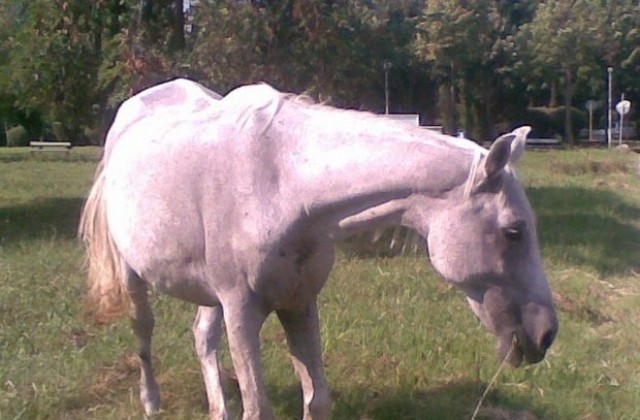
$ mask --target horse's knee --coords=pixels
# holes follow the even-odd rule
[[[231,416],[226,408],[214,407],[209,406],[209,419],[212,420],[231,420]]]
[[[200,306],[192,326],[192,330],[195,340],[195,345],[197,354],[201,359],[208,356],[211,352],[217,350],[222,332],[222,313],[220,308],[216,307],[204,307]]]

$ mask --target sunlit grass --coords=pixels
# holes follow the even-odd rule
[[[637,171],[638,155],[589,150],[527,153],[520,173],[539,218],[542,249],[559,310],[561,329],[547,359],[539,365],[505,371],[489,394],[483,413],[486,418],[526,415],[541,419],[640,419],[640,338],[637,332],[640,321],[640,243],[640,185]],[[95,328],[80,317],[84,287],[83,256],[75,235],[78,214],[91,182],[99,150],[73,149],[71,157],[43,158],[22,151],[0,151],[0,419],[22,418],[109,419],[142,418],[138,398],[134,339],[126,321],[103,328]],[[335,400],[334,419],[467,419],[499,363],[493,350],[495,341],[475,320],[459,292],[440,281],[423,257],[356,257],[353,249],[341,253],[330,280],[320,297],[325,361]],[[206,419],[207,415],[204,390],[190,332],[195,307],[164,296],[155,297],[157,323],[154,345],[157,375],[163,389],[163,419]],[[283,331],[273,316],[264,327],[262,349],[268,389],[279,419],[300,417],[300,392],[287,355]],[[232,382],[228,388],[234,412],[239,415],[241,402]],[[230,367],[228,353],[224,353],[225,364]]]

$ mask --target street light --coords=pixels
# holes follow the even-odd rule
[[[387,60],[384,60],[383,65],[384,72],[385,76],[385,114],[389,114],[389,84],[388,80],[389,72],[392,66],[392,63]]]

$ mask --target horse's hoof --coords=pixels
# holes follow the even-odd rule
[[[145,414],[145,418],[150,419],[154,418],[161,412],[160,405],[159,401],[147,401],[143,402],[143,407]]]

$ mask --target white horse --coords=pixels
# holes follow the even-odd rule
[[[512,166],[524,148],[528,126],[498,138],[489,151],[471,142],[396,123],[367,113],[334,109],[281,93],[264,84],[238,88],[223,98],[193,82],[178,79],[137,94],[122,105],[108,134],[105,151],[81,219],[81,235],[88,249],[90,285],[89,297],[99,321],[108,321],[128,311],[138,341],[141,364],[140,397],[147,416],[159,411],[160,397],[151,362],[151,339],[154,320],[146,290],[150,287],[200,306],[193,327],[212,418],[231,418],[223,393],[218,348],[224,320],[232,359],[242,395],[244,419],[268,419],[274,417],[265,390],[259,352],[259,334],[266,317],[275,310],[284,328],[293,362],[302,384],[305,420],[329,418],[332,404],[321,358],[317,297],[334,264],[334,243],[351,233],[396,223],[413,229],[425,239],[432,264],[447,281],[463,289],[477,318],[498,337],[498,354],[515,365],[542,360],[559,327],[540,256],[534,216]]]

